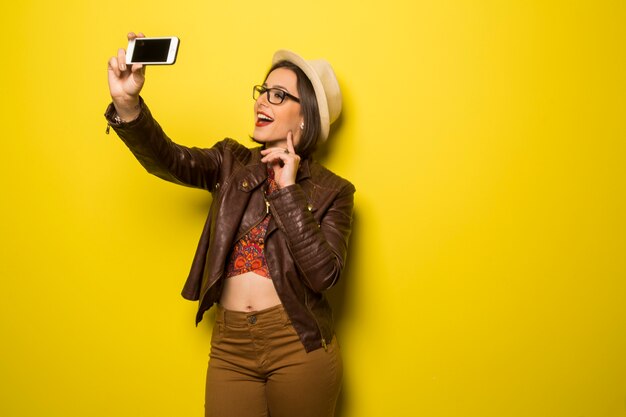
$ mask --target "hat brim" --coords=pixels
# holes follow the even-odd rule
[[[307,61],[297,54],[288,50],[279,50],[273,55],[272,65],[283,60],[289,61],[299,67],[311,81],[316,96],[321,124],[321,132],[318,141],[323,142],[328,138],[330,127],[330,121],[329,108],[326,96],[322,82],[318,74],[312,66]]]

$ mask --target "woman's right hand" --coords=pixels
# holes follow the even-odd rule
[[[108,83],[111,96],[118,115],[125,122],[135,119],[140,114],[139,99],[139,95],[144,84],[145,80],[145,67],[140,64],[133,64],[129,67],[126,63],[126,49],[120,48],[117,55],[109,59],[108,66]],[[128,40],[145,37],[143,33],[136,34],[132,32],[128,34]]]

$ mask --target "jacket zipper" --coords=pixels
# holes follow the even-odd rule
[[[326,352],[328,349],[327,343],[324,337],[323,333],[316,316],[315,315],[312,311],[308,303],[308,297],[305,289],[305,304],[309,312],[313,318],[320,334],[322,346]]]
[[[266,217],[269,214],[270,210],[270,205],[266,198],[265,199],[265,206],[266,204],[265,216],[262,217],[251,226],[244,232],[237,236],[237,237],[234,242],[237,242],[244,236],[249,233],[252,229],[260,224]]]

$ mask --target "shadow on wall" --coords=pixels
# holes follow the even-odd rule
[[[331,289],[326,294],[333,311],[335,326],[339,333],[342,329],[347,327],[346,323],[351,315],[351,310],[353,305],[354,283],[359,281],[353,278],[353,272],[358,269],[354,267],[360,261],[358,255],[356,241],[359,235],[359,224],[356,210],[353,215],[352,233],[348,248],[347,261],[340,279],[338,283]],[[345,406],[350,393],[349,386],[345,383],[345,379],[337,403],[335,417],[341,417],[345,415]],[[347,355],[344,349],[342,355]],[[338,337],[341,341],[341,333]]]
[[[342,275],[338,283],[326,293],[327,298],[333,311],[333,315],[335,324],[335,329],[339,332],[338,337],[341,345],[341,329],[346,327],[345,322],[351,314],[353,287],[352,272],[357,268],[351,268],[359,262],[357,251],[357,245],[355,243],[358,238],[359,223],[356,208],[353,214],[352,233],[350,239],[346,261]],[[343,125],[345,114],[347,109],[344,108],[335,122],[330,126],[330,130],[328,142],[318,148],[314,153],[313,158],[325,166],[325,162],[332,151],[333,145],[332,141],[338,138]],[[349,396],[349,388],[345,382],[345,378],[337,403],[336,408],[335,417],[341,417],[345,415],[346,411],[345,405]],[[341,354],[345,356],[345,350]]]

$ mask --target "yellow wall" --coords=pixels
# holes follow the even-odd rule
[[[355,230],[344,285],[330,295],[341,307],[339,325],[347,372],[341,417],[419,416],[438,417],[626,417],[626,223],[625,219],[626,5],[623,1],[412,1],[214,1],[56,2],[40,0],[1,5],[2,56],[1,74],[0,255],[0,415],[10,417],[55,416],[158,417],[201,416],[210,324],[193,327],[194,305],[179,296],[210,201],[205,192],[170,185],[146,174],[115,135],[105,135],[106,63],[132,29],[152,35],[178,35],[182,41],[176,66],[150,69],[143,96],[172,137],[183,144],[207,146],[228,135],[245,141],[252,128],[251,86],[260,81],[276,48],[291,48],[310,58],[325,57],[334,65],[345,94],[345,115],[324,163],[357,185]]]

